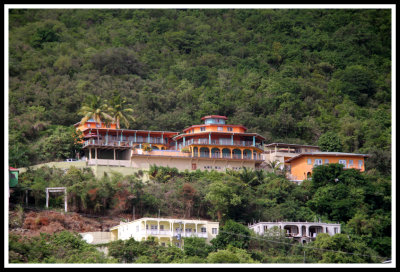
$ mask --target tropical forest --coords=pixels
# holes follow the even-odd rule
[[[164,8],[137,9],[133,8],[46,8],[12,8],[8,10],[8,69],[7,112],[8,166],[25,169],[10,197],[8,263],[245,263],[249,264],[292,263],[380,263],[392,257],[392,29],[391,9],[306,9],[274,9],[228,8],[224,9]],[[317,166],[311,178],[298,185],[287,179],[284,170],[273,165],[265,168],[222,172],[202,170],[185,171],[154,165],[131,176],[112,172],[97,177],[89,168],[80,169],[75,167],[65,170],[47,166],[34,169],[30,166],[74,158],[83,151],[74,124],[95,116],[104,120],[118,120],[118,127],[137,130],[178,131],[201,122],[201,117],[214,114],[226,116],[228,124],[240,124],[266,138],[265,143],[285,143],[320,146],[321,151],[368,154],[363,172],[333,164]],[[85,214],[102,231],[132,217],[132,209],[137,217],[159,217],[201,218],[220,222],[220,233],[208,244],[199,238],[185,238],[185,248],[159,246],[156,241],[117,240],[109,243],[105,253],[82,239],[76,232],[95,231],[82,219]],[[298,244],[283,235],[257,236],[247,225],[261,221],[322,222],[341,223],[341,232],[332,236],[321,234],[307,245]],[[69,214],[25,208],[26,189],[31,191],[30,207],[45,208],[47,187],[67,187]],[[50,198],[50,207],[62,207],[64,198]],[[114,215],[118,221],[106,223]],[[26,235],[28,230],[34,231],[36,235]]]

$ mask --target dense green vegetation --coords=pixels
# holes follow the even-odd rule
[[[42,233],[38,236],[27,239],[18,235],[12,234],[9,235],[9,263],[45,263],[49,264],[76,263],[116,263],[117,259],[109,258],[97,250],[95,246],[88,244],[81,238],[79,234],[66,231],[64,231],[51,235]]]
[[[212,247],[198,244],[184,250],[192,253],[179,253],[174,262],[202,262],[206,260],[213,262],[228,256],[237,262],[243,259],[265,263],[278,262],[302,262],[303,253],[306,249],[310,262],[375,262],[391,255],[391,180],[377,173],[361,173],[356,170],[344,170],[341,164],[332,164],[316,167],[312,180],[304,181],[300,186],[288,181],[280,172],[274,173],[257,170],[228,171],[224,173],[213,171],[178,172],[177,169],[153,166],[147,173],[150,179],[146,182],[141,181],[141,174],[124,176],[118,173],[108,174],[96,179],[90,168],[81,170],[72,167],[64,173],[61,169],[45,167],[25,172],[20,175],[19,183],[10,199],[12,203],[23,203],[25,198],[25,188],[30,186],[35,206],[45,207],[45,187],[67,186],[69,210],[100,215],[132,214],[134,208],[136,218],[178,216],[182,218],[202,218],[219,221],[223,227],[216,239],[212,240]],[[306,221],[311,222],[319,219],[325,222],[340,222],[342,226],[342,236],[338,235],[318,238],[310,248],[302,248],[283,236],[275,241],[270,237],[256,238],[246,226],[255,221]],[[167,249],[145,243],[132,241],[116,241],[111,247],[112,256],[120,261],[133,262],[167,262],[158,254],[175,254],[176,249]],[[63,206],[63,196],[50,198],[50,207],[57,208]],[[336,256],[334,251],[357,253],[353,255],[341,253]],[[325,248],[315,251],[314,247]],[[247,259],[247,253],[252,259]],[[289,251],[292,257],[287,256]]]
[[[241,124],[273,141],[296,143],[317,144],[320,137],[327,133],[334,133],[340,141],[340,151],[372,154],[370,166],[390,175],[391,126],[391,14],[389,9],[207,9],[201,10],[149,9],[11,9],[9,13],[9,143],[10,164],[17,167],[74,156],[74,147],[67,150],[65,145],[51,145],[57,141],[68,141],[70,135],[63,133],[82,118],[78,113],[83,101],[92,93],[105,101],[112,101],[115,91],[132,107],[134,120],[128,119],[130,128],[141,129],[179,131],[188,126],[199,123],[202,116],[213,114],[226,115],[230,123]]]

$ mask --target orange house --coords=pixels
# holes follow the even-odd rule
[[[183,133],[178,135],[173,138],[179,150],[184,147],[188,148],[192,157],[210,158],[219,159],[228,159],[251,160],[258,161],[259,164],[262,160],[261,155],[263,152],[263,143],[265,138],[256,133],[247,133],[247,128],[241,125],[226,124],[227,117],[218,115],[208,115],[200,119],[204,121],[204,124],[198,125],[193,125],[183,130]]]
[[[227,116],[211,115],[201,118],[205,123],[198,125],[192,125],[181,132],[117,129],[115,124],[101,124],[89,119],[84,125],[79,122],[75,124],[76,129],[82,132],[82,146],[85,153],[84,159],[88,161],[88,165],[100,165],[133,167],[140,169],[147,169],[152,165],[175,167],[181,170],[195,170],[200,169],[224,171],[228,169],[239,170],[245,167],[254,169],[263,162],[262,154],[264,150],[263,146],[265,138],[256,133],[248,133],[247,128],[241,125],[226,124]],[[149,150],[144,146],[151,146]]]
[[[285,165],[289,167],[288,179],[293,181],[300,182],[311,177],[313,169],[315,166],[327,164],[332,163],[336,163],[343,164],[345,169],[351,169],[351,168],[360,170],[361,172],[365,171],[364,159],[370,155],[364,154],[345,153],[337,152],[314,152],[312,153],[302,153],[294,157],[285,160]]]

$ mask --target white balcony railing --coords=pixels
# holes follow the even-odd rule
[[[182,237],[192,237],[207,238],[207,233],[205,232],[184,232],[165,230],[143,230],[139,232],[142,235],[149,235],[156,236],[160,235],[173,236],[178,236],[179,233]]]

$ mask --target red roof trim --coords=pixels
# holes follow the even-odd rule
[[[345,157],[370,157],[370,155],[368,154],[364,154],[348,153],[334,152],[330,153],[330,152],[325,153],[321,152],[318,152],[314,153],[302,153],[296,156],[290,158],[284,161],[286,163],[288,163],[301,157],[306,156],[314,156],[312,157],[319,156],[326,156]]]
[[[209,126],[213,126],[222,127],[220,126],[227,127],[240,127],[246,130],[248,129],[245,126],[241,125],[224,124],[201,124],[199,125],[193,125],[187,128],[183,129],[183,132],[187,131],[193,128],[204,127]]]

